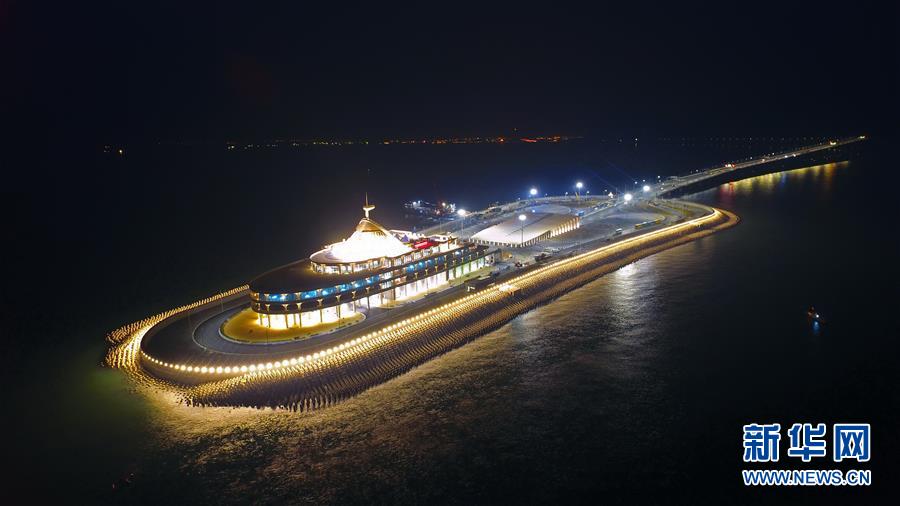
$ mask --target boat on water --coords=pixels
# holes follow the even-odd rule
[[[807,316],[811,321],[819,323],[824,323],[824,319],[814,306],[810,306],[807,312]]]

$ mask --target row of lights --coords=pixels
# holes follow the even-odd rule
[[[561,267],[597,254],[613,247],[621,247],[635,240],[645,240],[655,235],[694,225],[701,221],[716,218],[720,213],[715,209],[713,214],[694,219],[672,227],[590,251],[517,277],[500,287],[480,291],[385,327],[379,330],[322,351],[279,361],[236,366],[191,366],[184,364],[176,364],[162,361],[141,352],[152,363],[174,370],[182,372],[216,375],[227,374],[251,374],[311,363],[348,349],[356,347],[374,338],[385,337],[391,332],[408,326],[434,314],[457,308],[471,301],[476,297],[482,297],[493,293],[509,291],[509,287],[520,286],[522,282],[529,280],[548,269]]]
[[[428,328],[441,323],[454,315],[467,311],[469,307],[475,305],[482,306],[498,300],[498,297],[507,297],[508,293],[531,286],[540,279],[534,279],[547,270],[550,275],[561,267],[578,266],[583,262],[589,261],[591,257],[611,247],[618,247],[644,240],[649,240],[652,236],[663,233],[670,233],[699,224],[701,221],[715,219],[722,213],[715,209],[712,214],[705,216],[633,239],[581,254],[574,257],[519,276],[498,287],[483,290],[415,317],[398,323],[387,328],[392,330],[388,332],[379,332],[372,335],[375,339],[355,347],[322,363],[321,367],[338,367],[352,360],[356,356],[368,353],[388,344],[392,341],[402,339],[407,332],[415,332],[420,328]],[[264,387],[266,382],[279,382],[298,372],[303,370],[273,367],[273,370],[266,370],[242,377],[204,383],[192,389],[188,395],[195,400],[206,399],[227,399],[229,390],[245,383],[245,381],[264,382],[258,386]],[[417,321],[430,316],[427,321]]]
[[[629,202],[633,199],[633,195],[630,193],[625,193],[623,197],[625,202]],[[642,189],[643,193],[647,193],[651,191],[651,187],[648,185],[643,185]],[[611,192],[608,196],[612,199],[613,195]]]
[[[488,300],[486,296],[495,298],[504,296],[498,291],[483,291],[473,294],[435,308],[411,318],[396,323],[370,335],[368,339],[362,340],[345,351],[331,357],[326,357],[314,370],[341,366],[359,356],[364,355],[403,338],[411,332],[416,332],[418,329],[432,327],[458,314],[465,313],[474,305],[484,304]],[[295,368],[275,368],[241,376],[203,383],[193,388],[186,394],[193,399],[201,399],[226,395],[231,388],[249,381],[256,382],[279,381],[293,374],[309,372],[309,365]]]
[[[529,189],[529,195],[532,197],[536,197],[538,194],[538,190],[535,186]],[[584,186],[580,180],[575,183],[575,188],[580,191]],[[647,193],[651,190],[650,186],[645,184],[642,188],[643,193]],[[634,197],[629,193],[625,193],[625,201],[629,201]],[[830,146],[835,146],[838,142],[833,140],[826,143]],[[729,163],[725,165],[726,168],[730,168],[734,165]],[[860,139],[866,139],[865,135],[862,135],[857,138]],[[608,196],[611,198],[614,196],[611,191]],[[635,185],[638,185],[637,181],[635,181]],[[660,179],[660,176],[657,176],[657,179]],[[788,154],[783,157],[787,158]],[[776,155],[773,152],[772,155]]]
[[[533,197],[537,196],[538,192],[538,188],[532,187],[529,191],[529,195]],[[645,184],[642,188],[643,193],[647,193],[651,191],[651,186]],[[624,198],[626,202],[632,200],[633,196],[631,193],[625,193]],[[583,187],[583,183],[579,181],[574,186],[580,191]],[[609,191],[608,196],[610,198],[614,198],[614,193]],[[465,216],[465,211],[461,210],[460,216]]]
[[[172,385],[152,375],[146,373],[140,364],[142,355],[141,344],[144,337],[154,326],[168,318],[210,303],[245,293],[250,289],[246,284],[239,287],[187,304],[121,327],[112,332],[107,336],[107,340],[112,344],[105,357],[105,362],[108,366],[122,370],[141,383],[166,389],[172,387]]]
[[[184,311],[190,310],[209,303],[215,301],[232,296],[245,291],[249,290],[249,285],[243,285],[218,294],[196,301],[192,303],[174,308],[157,315],[123,326],[111,332],[107,336],[107,341],[113,344],[118,344],[139,330],[145,327],[150,326],[164,319]]]
[[[529,195],[532,197],[536,197],[537,196],[539,191],[536,187],[532,187],[529,191]],[[582,190],[584,186],[582,182],[581,181],[577,181],[574,186],[575,186],[576,190],[578,191]]]
[[[529,191],[529,195],[533,197],[537,196],[539,190],[535,187],[532,187]],[[460,217],[465,218],[468,213],[465,209],[460,209],[456,212]],[[577,190],[581,190],[584,186],[582,182],[578,181],[575,185]],[[609,194],[612,196],[612,193]]]
[[[565,265],[569,263],[579,261],[614,248],[618,248],[637,241],[645,240],[654,236],[680,229],[700,224],[709,220],[717,219],[721,213],[717,210],[713,208],[713,213],[662,229],[628,239],[571,257],[552,264],[547,265],[509,281],[505,284],[515,286],[523,281],[549,269]]]
[[[157,359],[148,354],[142,350],[141,354],[152,363],[176,371],[204,374],[243,374],[252,373],[313,362],[362,343],[431,315],[439,311],[444,311],[458,304],[465,303],[478,294],[476,293],[452,302],[435,308],[415,316],[408,318],[379,330],[324,350],[313,353],[279,361],[253,364],[226,366],[196,366],[184,364],[177,364]]]
[[[319,367],[339,367],[357,356],[369,353],[396,340],[402,339],[407,332],[415,332],[419,328],[427,328],[438,324],[455,314],[465,313],[473,305],[483,306],[500,297],[507,297],[499,287],[483,290],[387,327],[356,341],[357,345],[333,357],[326,357]],[[309,372],[308,365],[301,368],[288,368],[274,364],[272,368],[241,376],[204,383],[191,389],[187,395],[195,400],[227,397],[228,391],[247,382],[279,382],[296,373]],[[698,224],[703,221],[717,218],[721,213],[717,210],[713,210],[713,214],[701,217],[636,238],[588,252],[516,277],[504,286],[507,292],[512,288],[524,288],[532,285],[531,280],[545,271],[571,265],[576,261],[587,261],[589,257],[597,254],[612,247],[647,239],[658,234],[675,232]]]

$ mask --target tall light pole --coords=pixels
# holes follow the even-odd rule
[[[464,220],[468,212],[464,209],[460,209],[456,212],[460,218],[460,239],[462,239],[462,237],[464,226]]]
[[[537,195],[538,193],[538,189],[534,187],[532,187],[529,191],[530,196],[534,199]]]
[[[576,200],[580,202],[580,198],[579,191],[583,188],[583,184],[581,181],[577,181],[575,185],[576,189]]]
[[[528,217],[524,214],[519,214],[518,218],[522,223],[521,232],[520,247],[524,247],[524,232],[525,222],[527,218]]]

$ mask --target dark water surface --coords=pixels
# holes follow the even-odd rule
[[[172,301],[146,301],[122,314],[99,311],[69,315],[53,329],[69,325],[73,337],[61,351],[23,361],[26,377],[14,377],[14,404],[5,413],[17,484],[5,492],[66,501],[133,501],[149,503],[268,503],[477,502],[746,503],[795,500],[865,504],[894,499],[900,447],[895,431],[898,425],[896,300],[894,215],[885,212],[884,189],[870,184],[885,168],[876,156],[754,178],[695,194],[693,200],[733,210],[744,220],[738,227],[639,261],[519,317],[498,330],[334,408],[306,414],[239,409],[183,407],[166,395],[134,390],[120,373],[99,367],[103,334],[114,322],[153,313]],[[741,425],[753,422],[867,422],[873,425],[873,460],[863,468],[872,469],[874,485],[868,489],[747,490],[741,483]],[[814,330],[804,313],[814,303],[828,322]],[[810,468],[853,468],[824,461]],[[166,265],[140,266],[143,276]]]

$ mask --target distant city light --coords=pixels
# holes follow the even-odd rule
[[[631,201],[633,197],[630,193],[626,193],[624,196],[625,203]]]

